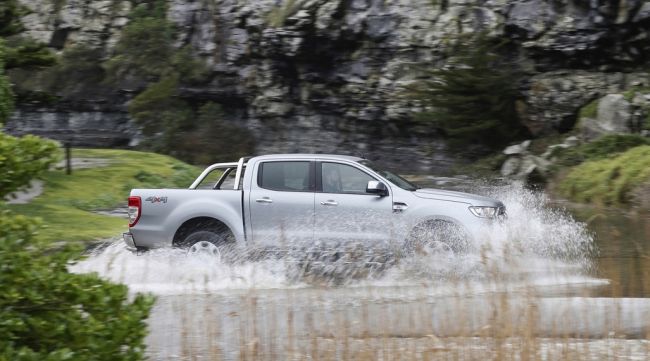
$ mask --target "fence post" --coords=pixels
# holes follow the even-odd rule
[[[72,173],[71,160],[71,146],[69,142],[65,142],[64,145],[65,149],[66,167],[66,174],[69,175]]]

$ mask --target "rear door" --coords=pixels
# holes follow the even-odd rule
[[[315,234],[317,238],[326,240],[345,241],[357,240],[362,241],[385,241],[391,239],[392,223],[392,191],[386,196],[366,193],[366,188],[368,181],[379,180],[363,170],[350,164],[327,161],[317,162],[317,192],[315,196]]]
[[[249,201],[251,220],[252,240],[257,245],[273,245],[294,244],[298,242],[309,242],[313,241],[314,223],[314,212],[315,166],[313,160],[274,160],[260,161],[253,178],[251,186]]]

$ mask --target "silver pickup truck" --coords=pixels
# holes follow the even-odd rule
[[[433,189],[422,189],[397,175],[379,168],[366,159],[348,156],[316,154],[280,154],[241,159],[237,162],[214,164],[205,169],[188,189],[133,189],[128,200],[129,218],[129,232],[124,234],[124,240],[130,250],[142,250],[164,247],[180,247],[192,252],[218,253],[225,247],[248,247],[277,249],[315,244],[361,244],[371,247],[389,245],[405,250],[426,246],[443,246],[457,253],[472,245],[471,238],[479,237],[485,226],[505,216],[505,206],[498,200],[471,194]]]

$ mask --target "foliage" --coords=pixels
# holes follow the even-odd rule
[[[495,43],[483,33],[468,40],[461,38],[458,42],[459,49],[455,51],[452,63],[448,66],[430,71],[430,79],[415,86],[413,93],[423,104],[432,110],[423,112],[417,115],[415,119],[432,124],[443,131],[449,137],[465,144],[483,144],[495,148],[499,148],[511,141],[520,138],[527,132],[520,122],[516,109],[516,104],[520,96],[518,89],[520,75],[512,64],[506,62],[499,52],[504,44]]]
[[[70,260],[79,250],[71,248],[54,252],[34,239],[37,229],[37,222],[20,215],[15,215],[5,210],[0,213],[0,263],[2,267],[0,274],[0,360],[138,360],[143,358],[146,325],[144,321],[148,316],[153,300],[150,296],[137,295],[129,302],[127,286],[111,284],[91,274],[70,274],[67,269]]]
[[[153,303],[152,297],[137,295],[129,303],[127,286],[114,285],[100,279],[95,275],[79,275],[69,273],[67,269],[70,259],[79,254],[79,249],[50,250],[44,243],[37,240],[37,222],[22,215],[15,215],[0,205],[0,290],[0,360],[138,360],[143,358],[146,329],[145,320]],[[0,198],[28,183],[34,177],[42,175],[57,159],[58,144],[32,136],[16,138],[0,132]],[[10,104],[13,99],[2,97],[2,104]]]
[[[87,93],[96,91],[105,77],[105,70],[98,61],[102,56],[101,50],[83,45],[77,45],[64,50],[57,65],[48,70],[47,75],[47,83],[46,88],[52,93],[60,95],[66,98],[80,97]]]
[[[645,145],[633,148],[613,158],[588,161],[572,169],[566,177],[561,181],[559,189],[562,195],[575,201],[597,203],[605,205],[622,205],[630,202],[630,194],[637,188],[650,180],[650,146]]]
[[[52,170],[44,174],[44,192],[27,204],[13,204],[7,206],[14,212],[34,217],[42,218],[45,231],[39,234],[37,238],[48,241],[86,241],[115,236],[126,229],[126,221],[119,217],[97,214],[92,211],[112,209],[124,206],[129,192],[133,188],[141,188],[188,187],[200,173],[199,169],[164,155],[122,150],[112,150],[72,149],[72,158],[81,158],[98,164],[95,168],[73,169],[72,175],[66,175],[63,170]]]
[[[603,159],[641,145],[650,145],[650,139],[639,135],[612,134],[603,136],[591,142],[577,146],[573,148],[563,149],[558,151],[556,164],[562,166],[570,166],[577,165],[586,161],[593,160]]]
[[[54,65],[57,61],[57,58],[47,46],[46,44],[38,42],[30,38],[16,37],[7,41],[6,65],[7,69],[15,68],[36,67],[45,67]]]
[[[229,123],[224,120],[224,114],[220,106],[212,103],[203,104],[197,112],[186,102],[177,96],[178,80],[174,77],[166,77],[151,85],[134,99],[129,106],[129,111],[134,119],[142,128],[143,134],[148,137],[144,145],[158,152],[170,154],[183,160],[196,164],[208,164],[218,161],[231,160],[251,153],[253,148],[252,136],[243,128]]]
[[[13,137],[0,132],[0,196],[2,197],[23,187],[33,178],[41,176],[47,170],[49,166],[55,163],[59,157],[59,146],[56,142],[45,140],[35,136],[27,135],[20,138]]]
[[[233,124],[225,120],[223,109],[218,104],[206,103],[198,110],[195,128],[180,135],[175,152],[177,156],[196,164],[208,164],[216,162],[227,162],[252,154],[254,147],[253,137],[246,128]]]
[[[151,85],[144,91],[134,98],[129,105],[129,112],[140,127],[144,135],[149,137],[149,141],[147,145],[151,146],[155,151],[163,152],[168,151],[174,146],[174,135],[191,124],[192,120],[192,111],[188,104],[176,96],[178,81],[177,77],[173,76],[169,76],[162,79],[158,82]]]
[[[0,4],[0,36],[4,37],[16,34],[23,30],[23,26],[19,19],[20,15],[24,12],[17,0],[3,0]]]
[[[14,102],[14,97],[9,80],[4,74],[4,42],[0,38],[0,124],[4,123],[8,119],[10,115],[13,110]]]
[[[105,65],[111,81],[117,81],[136,77],[140,77],[147,81],[156,81],[163,77],[175,76],[189,82],[203,80],[207,73],[207,68],[204,63],[194,58],[190,47],[174,49],[175,31],[173,23],[166,18],[166,1],[159,0],[151,2],[144,2],[135,6],[130,15],[131,19],[122,31],[120,39],[116,45],[115,54]]]
[[[111,79],[123,79],[132,76],[142,76],[146,79],[154,79],[171,72],[169,61],[173,53],[173,29],[168,19],[151,16],[136,16],[124,28],[115,49],[115,56],[107,62],[106,67]]]

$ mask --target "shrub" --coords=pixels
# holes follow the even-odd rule
[[[178,78],[175,76],[168,76],[155,83],[151,84],[148,88],[133,99],[129,105],[129,112],[136,122],[141,128],[144,135],[150,137],[150,145],[156,145],[154,149],[165,152],[169,150],[174,134],[178,131],[191,126],[192,118],[192,112],[188,104],[177,96]]]
[[[433,110],[416,114],[416,119],[433,125],[441,130],[452,139],[464,144],[470,143],[487,145],[494,148],[498,148],[527,134],[526,130],[520,122],[516,109],[516,103],[520,96],[518,89],[520,75],[512,64],[507,63],[499,53],[502,44],[497,44],[483,34],[465,41],[459,38],[460,49],[455,51],[452,62],[449,66],[429,71],[430,79],[417,85],[413,93],[422,103]]]
[[[105,65],[109,76],[109,80],[118,81],[134,77],[141,77],[147,80],[156,80],[162,76],[168,75],[172,71],[170,61],[174,51],[173,45],[174,37],[174,30],[171,22],[166,19],[165,14],[166,5],[164,1],[156,1],[152,3],[143,3],[136,6],[130,15],[131,20],[123,29],[119,40],[115,48],[115,54]]]
[[[35,136],[27,135],[20,138],[13,137],[0,132],[0,195],[6,195],[19,189],[28,183],[33,178],[38,177],[44,173],[50,166],[58,160],[59,156],[59,146],[57,142],[45,140]]]
[[[0,35],[1,37],[13,35],[23,30],[23,26],[19,18],[23,11],[20,5],[17,0],[3,0],[0,4]]]
[[[46,44],[38,42],[30,38],[16,37],[7,42],[6,57],[6,68],[43,67],[51,66],[57,63],[57,58],[47,46]]]
[[[254,149],[254,138],[246,128],[235,125],[225,120],[224,113],[219,105],[212,103],[207,103],[199,108],[196,118],[196,125],[193,130],[180,134],[175,153],[179,158],[198,164],[208,164],[216,162],[232,161],[244,156],[251,155]]]
[[[100,85],[105,77],[105,70],[98,61],[102,56],[101,50],[83,45],[77,45],[64,50],[57,65],[48,70],[48,83],[46,87],[51,93],[55,93],[65,98],[78,98],[101,89]]]
[[[146,325],[144,321],[148,316],[153,299],[147,296],[137,295],[129,303],[127,286],[110,284],[91,274],[70,274],[67,269],[69,262],[80,250],[71,248],[54,251],[34,240],[38,223],[22,216],[0,210],[0,263],[2,267],[0,281],[0,360],[138,360],[143,358]]]

